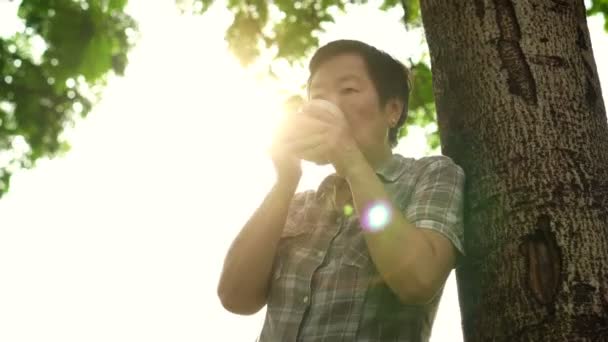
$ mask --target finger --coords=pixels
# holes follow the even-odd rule
[[[327,135],[317,135],[304,139],[289,142],[289,150],[291,154],[300,159],[301,159],[318,163],[322,163],[328,159],[327,139]]]
[[[325,146],[322,144],[301,151],[297,154],[298,158],[312,162],[313,162],[319,165],[327,164],[329,161],[328,152]]]
[[[275,130],[274,135],[274,139],[280,141],[290,139],[298,134],[304,135],[313,133],[313,132],[321,130],[321,125],[322,123],[317,120],[311,120],[311,118],[305,118],[300,114],[288,114],[281,120]]]
[[[302,97],[298,95],[294,95],[289,98],[284,102],[283,107],[285,112],[289,114],[294,114],[300,111],[301,108],[304,103],[304,99]]]
[[[317,118],[319,120],[324,121],[330,123],[336,122],[343,115],[339,107],[332,103],[332,102],[320,99],[315,99],[305,103],[302,107],[302,112],[308,116]]]
[[[286,131],[286,136],[290,139],[298,139],[307,137],[313,135],[321,134],[325,133],[333,127],[327,123],[322,121],[315,118],[304,115],[298,115],[293,121],[289,123],[289,126]]]
[[[326,144],[326,135],[323,133],[319,133],[317,134],[313,134],[302,138],[296,139],[291,139],[284,141],[284,146],[286,150],[293,154],[298,155],[304,151],[312,149],[322,145]]]

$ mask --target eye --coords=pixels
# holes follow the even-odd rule
[[[355,88],[351,87],[341,88],[341,93],[346,94],[350,94],[359,92],[359,90]]]

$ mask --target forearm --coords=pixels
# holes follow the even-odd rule
[[[226,256],[218,287],[218,294],[224,306],[230,311],[242,314],[248,314],[255,313],[265,305],[270,277],[278,243],[285,224],[289,206],[297,186],[297,181],[293,182],[277,182],[262,203],[242,229],[233,242]]]
[[[426,302],[433,296],[438,284],[442,284],[442,279],[433,279],[433,273],[427,271],[430,265],[426,265],[424,261],[433,260],[433,248],[424,234],[405,218],[400,209],[391,200],[382,183],[371,166],[361,157],[351,163],[345,175],[349,183],[353,197],[354,205],[364,226],[365,212],[375,205],[386,206],[390,214],[387,222],[376,229],[367,227],[365,237],[370,255],[379,273],[388,286],[405,302],[412,304],[420,304]]]

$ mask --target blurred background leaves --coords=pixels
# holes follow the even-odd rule
[[[125,11],[127,0],[14,0],[17,15],[22,25],[15,33],[0,38],[0,197],[8,191],[11,175],[19,169],[33,167],[40,158],[51,158],[66,152],[70,146],[61,133],[78,119],[85,117],[100,98],[103,89],[111,75],[123,75],[128,62],[128,52],[138,39],[137,24]],[[292,65],[303,61],[319,46],[319,34],[350,6],[366,4],[369,0],[223,0],[175,0],[177,8],[185,12],[203,15],[215,2],[225,7],[233,14],[233,20],[224,35],[230,49],[244,66],[252,64],[263,53],[270,53],[272,62],[285,61]],[[399,136],[406,136],[408,127],[421,126],[426,133],[430,151],[437,152],[439,146],[429,57],[416,61],[403,61],[412,71],[412,86],[408,119]],[[407,30],[421,29],[420,0],[384,0],[376,2],[381,10],[402,10],[403,27]],[[588,15],[602,14],[608,17],[608,0],[586,1]],[[272,65],[267,68],[269,75],[273,76]]]
[[[98,101],[109,74],[122,75],[128,62],[128,52],[136,37],[136,22],[123,12],[127,0],[108,0],[86,1],[62,0],[24,0],[19,3],[17,14],[23,23],[23,29],[7,37],[0,37],[0,69],[2,77],[0,81],[0,196],[8,190],[11,175],[20,168],[32,168],[40,157],[52,157],[65,152],[69,149],[69,143],[62,138],[63,130],[73,124],[76,118],[87,116],[94,103]]]

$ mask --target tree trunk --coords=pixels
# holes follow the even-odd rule
[[[465,341],[608,341],[608,126],[587,26],[583,1],[549,0],[421,0],[423,22],[430,50],[442,150],[464,168],[467,176],[465,214],[465,246],[467,255],[457,269],[457,275]]]

